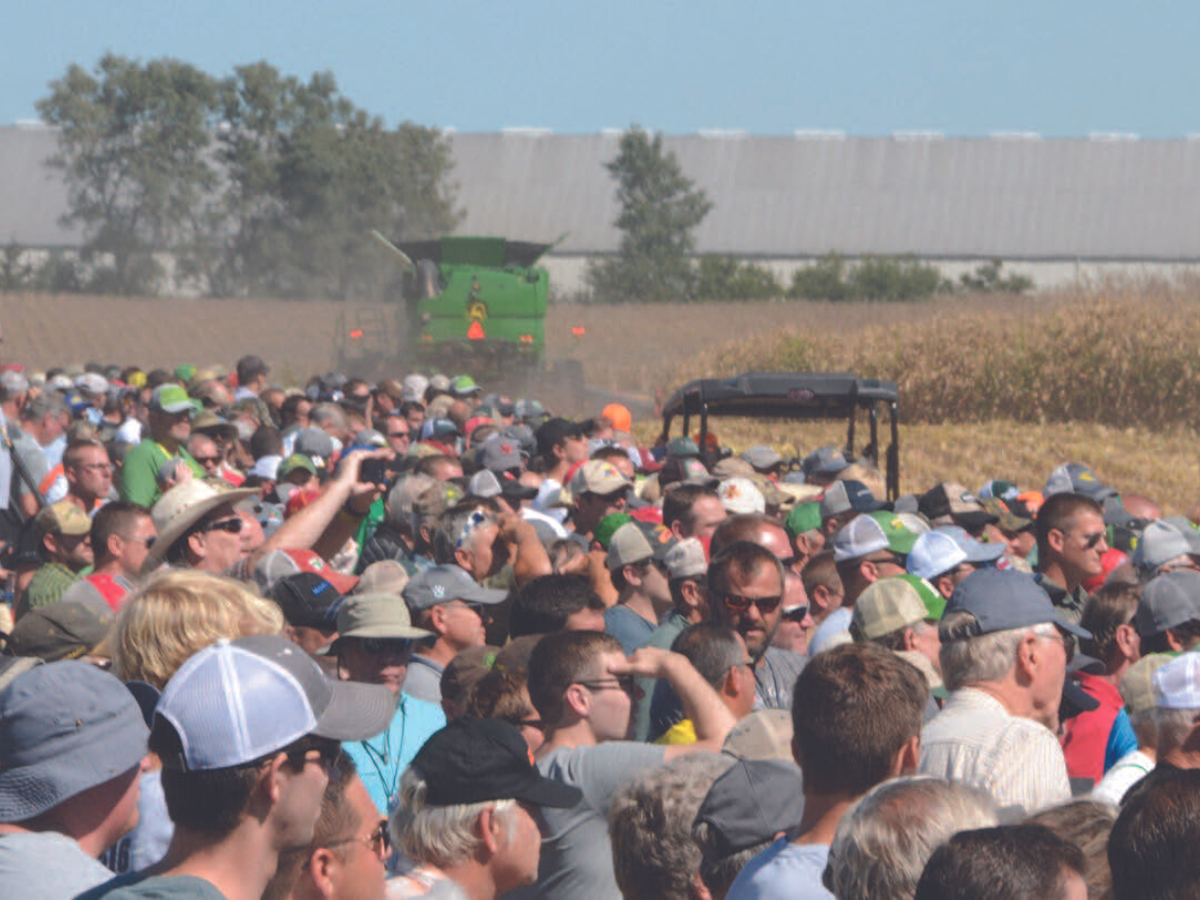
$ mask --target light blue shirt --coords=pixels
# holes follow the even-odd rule
[[[795,845],[782,836],[765,850],[747,863],[730,888],[726,900],[833,900],[837,898],[823,886],[822,877],[827,862],[829,845]]]
[[[396,712],[388,729],[380,734],[365,741],[345,742],[342,748],[354,762],[360,777],[381,814],[388,815],[397,792],[402,773],[428,738],[447,723],[441,707],[401,693]]]

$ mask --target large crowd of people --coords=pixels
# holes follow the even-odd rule
[[[1200,895],[1200,653],[1200,530],[1073,461],[1031,486],[979,472],[978,484],[938,483],[889,500],[873,461],[821,446],[790,459],[766,444],[731,451],[714,437],[639,443],[627,408],[613,403],[582,420],[489,390],[469,376],[414,373],[373,383],[335,373],[278,386],[264,360],[247,355],[233,369],[69,367],[36,374],[13,362],[0,367],[0,578],[8,591],[0,611],[0,897],[227,900],[485,900],[634,900],[1103,898],[1153,900]]]

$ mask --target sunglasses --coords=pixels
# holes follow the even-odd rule
[[[756,606],[761,614],[770,614],[781,604],[783,597],[779,595],[755,598],[751,598],[735,594],[726,594],[722,599],[728,611],[736,613],[745,613],[752,605]]]
[[[378,655],[386,654],[401,655],[411,652],[412,639],[402,638],[362,638],[361,643],[362,648],[367,654]]]
[[[1106,538],[1106,532],[1102,531],[1100,532],[1096,532],[1085,536],[1083,547],[1086,550],[1094,549],[1100,541]]]
[[[235,517],[206,523],[196,529],[201,532],[224,531],[234,535],[238,534],[243,530],[244,524],[243,520],[239,517]]]
[[[809,605],[803,605],[783,613],[783,618],[788,621],[799,623],[803,621],[809,612]]]

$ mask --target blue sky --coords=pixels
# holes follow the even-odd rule
[[[143,59],[171,55],[218,75],[241,63],[264,59],[292,75],[330,69],[349,98],[393,125],[403,120],[472,132],[524,126],[574,133],[626,127],[632,122],[671,133],[738,128],[754,134],[789,134],[798,129],[840,129],[852,135],[877,135],[899,130],[936,130],[952,135],[980,135],[1002,130],[1036,131],[1046,136],[1083,136],[1096,131],[1137,133],[1146,138],[1182,136],[1200,129],[1200,4],[1151,0],[1137,4],[1107,0],[1010,0],[1004,3],[967,0],[792,2],[493,0],[489,2],[348,0],[336,5],[312,0],[172,3],[160,0],[40,0],[7,9],[0,32],[0,125],[36,117],[35,102],[72,61],[91,67],[106,50]]]

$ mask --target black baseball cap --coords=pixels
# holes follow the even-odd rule
[[[528,745],[515,726],[501,720],[464,717],[455,720],[431,736],[410,763],[427,783],[426,803],[435,806],[447,806],[513,799],[551,808],[568,808],[580,803],[582,791],[564,783],[542,776],[535,766]]]
[[[281,609],[289,626],[331,629],[336,626],[337,615],[343,596],[330,582],[317,573],[301,572],[280,578],[271,589],[269,596]]]

